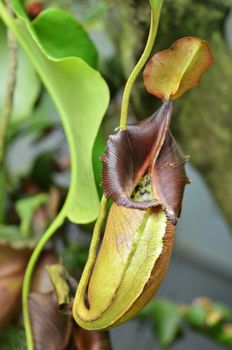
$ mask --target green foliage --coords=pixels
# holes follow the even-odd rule
[[[0,244],[3,245],[8,245],[15,249],[30,248],[32,249],[35,245],[38,239],[38,237],[25,237],[22,233],[18,226],[14,225],[16,226],[10,225],[12,226],[6,225],[0,225]]]
[[[27,350],[27,348],[24,330],[20,327],[16,326],[11,326],[1,335],[0,336],[0,349],[3,350]]]
[[[60,306],[64,306],[66,304],[70,304],[71,300],[71,295],[70,288],[68,283],[69,275],[67,271],[63,265],[59,264],[55,264],[47,266],[47,270],[48,274],[56,292],[58,305]]]
[[[72,16],[68,13],[60,9],[51,8],[42,12],[33,22],[33,27],[43,48],[47,52],[48,57],[57,59],[67,57],[79,57],[81,58],[92,67],[96,67],[97,59],[97,52],[93,42],[89,39],[88,35],[79,22]]]
[[[226,17],[231,6],[231,0],[209,0],[205,1],[201,0],[174,0],[170,1],[165,1],[163,6],[162,19],[160,26],[159,37],[157,43],[157,49],[159,50],[165,48],[182,36],[191,35],[200,37],[210,41],[210,38],[213,33],[223,28],[223,22]]]
[[[169,346],[174,342],[182,329],[182,324],[186,323],[190,327],[196,331],[200,332],[217,341],[231,348],[232,342],[232,325],[229,323],[232,318],[232,310],[222,303],[214,303],[209,299],[203,298],[199,298],[190,305],[179,305],[167,300],[162,300],[158,299],[152,300],[150,304],[140,313],[139,317],[142,319],[150,319],[152,323],[160,344],[162,346]]]
[[[61,258],[64,265],[67,269],[69,271],[75,275],[78,270],[83,268],[87,260],[88,254],[88,247],[84,246],[81,246],[75,243],[73,243],[66,246],[66,247],[61,254]]]
[[[11,119],[8,132],[8,142],[14,141],[18,137],[23,137],[30,134],[32,136],[36,138],[41,137],[43,130],[51,126],[56,124],[54,120],[55,110],[54,104],[53,104],[51,99],[47,93],[43,91],[39,99],[38,103],[30,114],[19,120]]]
[[[155,331],[161,346],[169,346],[174,341],[176,337],[179,333],[181,329],[181,322],[182,322],[180,314],[177,305],[169,301],[156,299],[151,302],[140,314],[140,318],[151,318],[153,325]]]
[[[98,72],[89,67],[83,60],[77,57],[71,57],[60,59],[55,59],[48,56],[46,51],[37,38],[34,29],[27,19],[23,9],[18,1],[13,2],[14,11],[19,18],[19,22],[10,18],[2,6],[1,14],[6,23],[14,32],[20,44],[24,47],[52,98],[62,120],[70,148],[72,165],[72,171],[70,191],[66,204],[66,214],[72,221],[80,223],[86,223],[95,220],[98,212],[98,197],[94,177],[92,165],[92,150],[97,133],[109,100],[108,88]],[[59,46],[59,42],[54,44],[54,47]],[[69,47],[67,51],[69,54]]]
[[[52,185],[53,175],[53,164],[56,151],[56,149],[53,149],[46,152],[41,153],[35,160],[33,166],[31,174],[31,178],[33,182],[34,182],[41,188],[48,191],[51,185]]]
[[[186,317],[186,319],[192,326],[196,327],[200,327],[204,325],[207,313],[206,308],[201,305],[192,305],[188,310],[185,317]]]
[[[18,47],[18,65],[17,74],[16,78],[17,82],[14,95],[14,104],[12,112],[12,120],[16,121],[20,120],[25,117],[32,113],[33,107],[35,102],[38,97],[41,87],[41,85],[36,73],[35,69],[22,50]],[[0,65],[0,75],[1,79],[0,90],[0,112],[2,111],[6,93],[5,89],[7,80],[8,66],[8,52],[6,36],[6,31],[1,22],[0,23]]]
[[[48,195],[44,194],[39,194],[34,196],[30,197],[23,198],[17,201],[16,204],[16,210],[20,219],[20,227],[22,234],[27,238],[30,234],[33,215],[37,209],[46,203],[47,203],[48,199]]]

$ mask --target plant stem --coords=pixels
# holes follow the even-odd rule
[[[10,30],[7,29],[8,59],[8,72],[7,81],[5,102],[3,108],[2,115],[0,119],[0,193],[0,224],[3,224],[4,222],[5,207],[7,195],[6,186],[6,176],[5,161],[6,145],[7,131],[12,111],[13,105],[13,100],[16,82],[17,60],[17,44]],[[9,15],[13,16],[8,0],[6,3]]]
[[[31,327],[29,307],[28,298],[29,295],[32,276],[35,266],[40,255],[46,244],[56,231],[63,223],[66,217],[66,204],[60,212],[56,218],[49,227],[40,240],[34,250],[31,256],[28,264],[26,270],[24,277],[22,294],[23,312],[24,323],[28,350],[33,350],[34,348],[33,336]]]
[[[160,14],[160,9],[156,11],[151,10],[151,17],[150,28],[147,43],[144,50],[142,55],[137,64],[134,68],[126,84],[123,95],[122,101],[120,121],[120,130],[124,130],[125,129],[127,125],[128,111],[129,101],[133,85],[135,81],[145,64],[151,53],[155,40],[157,32]]]

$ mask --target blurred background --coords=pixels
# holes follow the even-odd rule
[[[160,300],[167,300],[180,307],[187,305],[205,305],[211,301],[225,304],[228,310],[232,310],[232,160],[232,0],[166,0],[163,7],[157,39],[153,52],[167,48],[177,39],[184,36],[197,36],[208,41],[215,57],[215,63],[204,76],[199,87],[192,90],[175,102],[171,128],[184,153],[191,156],[186,170],[192,182],[185,191],[182,214],[177,227],[175,246],[168,273],[159,291],[158,296]],[[15,201],[19,201],[27,194],[36,194],[45,193],[52,200],[53,206],[47,207],[46,200],[40,198],[35,206],[32,225],[35,232],[42,232],[48,221],[48,212],[54,216],[61,205],[69,184],[69,155],[64,135],[55,108],[32,68],[22,52],[20,52],[20,72],[23,82],[16,96],[17,101],[11,126],[10,142],[7,161],[10,174],[13,179],[13,188],[8,203],[8,222],[19,225],[22,218],[14,207]],[[150,19],[148,1],[142,0],[56,0],[40,2],[42,7],[58,6],[69,11],[79,19],[96,45],[99,56],[99,68],[110,87],[111,95],[111,103],[96,141],[93,158],[96,180],[100,194],[101,165],[97,158],[103,153],[105,143],[108,137],[119,124],[120,103],[125,82],[143,50],[148,32]],[[110,332],[113,348],[123,350],[162,349],[161,345],[170,345],[171,350],[219,350],[224,348],[226,342],[206,330],[205,324],[195,324],[191,320],[184,324],[175,323],[169,324],[166,320],[161,326],[156,319],[151,320],[133,320],[115,329]],[[63,228],[67,233],[65,240],[62,233],[58,234],[53,243],[53,249],[61,254],[66,265],[72,270],[83,266],[92,227],[79,227],[69,224]],[[145,91],[141,75],[133,88],[129,122],[140,120],[152,114],[159,107],[159,102]],[[3,39],[0,43],[0,74],[5,80],[7,59],[6,46]],[[0,84],[0,107],[3,102],[4,84]],[[167,339],[162,334],[162,326],[169,335]],[[221,322],[220,315],[215,315],[219,317],[212,326]],[[0,349],[4,349],[3,345],[6,338],[2,338]],[[230,323],[229,333],[232,340],[232,327]],[[29,115],[33,117],[33,121],[24,118]],[[0,30],[5,33],[2,24]],[[23,102],[26,93],[27,101]]]

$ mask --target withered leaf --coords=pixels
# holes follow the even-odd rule
[[[57,299],[54,292],[44,294],[34,293],[30,294],[29,302],[31,321],[32,327],[35,346],[35,350],[64,350],[68,344],[71,334],[72,324],[70,316],[64,315],[59,311],[58,306]]]
[[[47,271],[56,293],[58,301],[59,307],[62,308],[67,306],[71,304],[71,299],[72,301],[71,294],[71,288],[69,284],[69,280],[71,279],[75,281],[69,274],[65,267],[61,264],[53,264],[49,266],[47,266]]]
[[[19,309],[21,304],[20,299],[22,285],[25,268],[29,257],[29,250],[24,249],[18,250],[13,249],[6,245],[1,245],[0,248],[0,303],[1,307],[0,312],[0,332],[8,325],[11,320],[16,314]]]
[[[33,277],[30,297],[29,298],[29,304],[33,335],[36,350],[64,350],[69,341],[71,333],[72,323],[70,316],[65,315],[59,310],[59,306],[55,291],[49,277],[47,270],[48,267],[59,262],[56,255],[50,251],[44,253],[40,258],[40,259]]]
[[[32,283],[31,288],[31,292],[40,293],[48,293],[52,291],[53,291],[53,286],[50,280],[46,267],[51,265],[54,264],[58,263],[59,260],[57,256],[51,251],[46,251],[41,254],[39,261],[37,264],[36,269],[33,275]]]

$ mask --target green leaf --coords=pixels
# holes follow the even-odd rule
[[[178,309],[177,305],[167,300],[160,300],[154,299],[140,314],[141,318],[152,318],[154,326],[159,342],[161,346],[169,346],[175,339],[181,329],[181,316]]]
[[[98,72],[87,65],[81,58],[75,57],[70,57],[59,59],[53,59],[48,57],[45,50],[41,45],[32,26],[28,20],[19,1],[15,0],[12,3],[16,15],[19,19],[14,19],[9,16],[1,1],[0,4],[0,14],[3,20],[12,31],[29,56],[49,93],[60,115],[70,147],[72,168],[71,175],[71,183],[68,197],[65,206],[64,214],[74,222],[79,223],[87,223],[95,220],[98,214],[99,202],[94,177],[92,162],[92,151],[95,139],[109,101],[109,91],[105,82]]]
[[[33,107],[40,91],[41,85],[35,70],[33,66],[23,51],[19,47],[18,52],[18,65],[16,79],[17,83],[16,84],[12,114],[12,120],[18,120],[25,117],[32,112]],[[8,68],[8,53],[6,35],[6,31],[1,22],[0,23],[0,75],[1,79],[0,90],[0,112],[1,114],[5,100],[6,89]]]
[[[216,326],[218,327],[213,327],[213,329],[209,332],[209,336],[221,343],[227,346],[231,349],[232,345],[232,324],[220,324]]]
[[[220,302],[216,303],[213,303],[212,306],[212,311],[220,313],[221,317],[221,319],[226,320],[228,320],[232,318],[232,312],[231,308],[230,308],[226,305],[222,303],[218,303]]]
[[[190,306],[187,311],[185,315],[186,320],[188,321],[191,326],[200,328],[213,327],[220,323],[230,319],[232,314],[231,309],[227,306],[221,303],[214,303],[210,301],[209,300],[209,304],[203,305],[196,303]]]
[[[0,335],[0,348],[3,350],[27,350],[26,340],[24,331],[21,327],[15,326],[11,326],[7,328],[7,329],[4,333]]]
[[[0,245],[4,245],[6,244],[11,247],[17,249],[28,248],[33,249],[38,239],[38,237],[30,237],[28,238],[23,236],[21,231],[19,227],[17,226],[0,225]]]
[[[34,161],[30,177],[31,177],[32,181],[38,185],[43,191],[48,191],[52,184],[53,176],[53,167],[55,156],[57,149],[53,149],[48,151],[47,151],[38,155]]]
[[[147,90],[152,94],[163,100],[174,99],[179,97],[188,90],[199,84],[200,78],[213,62],[213,56],[207,42],[195,37],[186,37],[178,40],[168,49],[156,53],[148,63],[144,71],[144,83]]]
[[[61,307],[71,303],[71,292],[70,287],[68,283],[69,275],[67,271],[63,265],[59,264],[54,264],[46,267],[46,269],[49,275],[51,281],[54,287],[56,293],[58,304]]]
[[[19,217],[21,221],[20,226],[21,231],[24,236],[27,237],[30,235],[31,226],[33,215],[37,209],[48,201],[48,195],[44,194],[39,194],[34,196],[30,197],[23,198],[17,201],[16,204],[16,210]]]
[[[66,246],[64,250],[61,254],[61,258],[63,263],[67,270],[71,273],[76,273],[78,269],[83,269],[87,260],[88,254],[88,247],[86,246],[80,246],[76,243],[69,244],[71,245]]]
[[[31,114],[27,115],[26,117],[19,120],[12,119],[10,122],[8,133],[8,142],[10,142],[18,136],[22,137],[27,134],[32,134],[36,138],[40,137],[43,130],[57,123],[54,119],[55,112],[55,108],[47,92],[43,92],[40,98],[39,104],[38,104]]]
[[[196,327],[204,327],[207,314],[207,311],[205,307],[201,305],[194,305],[190,306],[185,316],[186,320],[190,323],[191,326]]]
[[[50,8],[40,13],[40,14],[33,22],[33,26],[38,37],[40,43],[50,58],[64,58],[68,56],[79,57],[81,58],[92,67],[96,67],[97,59],[97,52],[93,42],[89,39],[88,35],[81,25],[73,16],[61,9],[55,8]]]

